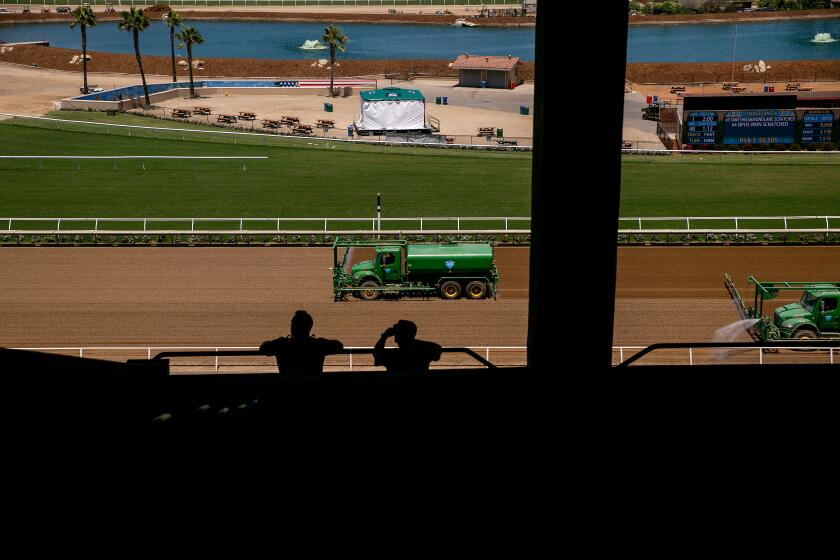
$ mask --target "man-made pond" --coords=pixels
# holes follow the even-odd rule
[[[840,18],[830,19],[795,20],[737,24],[737,37],[735,24],[650,25],[630,26],[628,34],[628,49],[627,62],[720,62],[733,60],[733,49],[735,60],[813,60],[840,59]]]
[[[516,56],[528,61],[534,61],[535,28],[468,27],[435,25],[341,24],[341,29],[350,39],[346,55],[338,53],[339,59],[345,56],[357,59],[453,59],[463,53]],[[204,37],[205,43],[193,46],[194,55],[198,57],[224,57],[290,59],[312,59],[327,58],[328,50],[318,48],[324,33],[324,24],[262,21],[232,21],[188,20],[183,24],[196,27]],[[51,23],[0,24],[0,40],[8,42],[49,41],[50,46],[80,49],[79,28],[71,29],[68,23]],[[88,50],[134,54],[131,33],[118,30],[117,21],[103,21],[87,31]],[[170,52],[168,29],[162,21],[154,21],[149,29],[139,35],[141,54],[168,56]]]

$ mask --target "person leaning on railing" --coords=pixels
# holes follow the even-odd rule
[[[306,311],[298,310],[293,316],[291,322],[291,335],[262,343],[259,349],[264,355],[272,355],[276,357],[279,373],[295,375],[320,375],[323,371],[324,360],[327,355],[341,353],[344,348],[340,341],[314,337],[310,335],[313,324],[313,319]]]

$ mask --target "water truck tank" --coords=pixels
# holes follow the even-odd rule
[[[408,271],[417,274],[430,274],[462,276],[488,275],[493,263],[493,247],[488,244],[444,244],[440,245],[409,245],[407,249],[406,265]]]

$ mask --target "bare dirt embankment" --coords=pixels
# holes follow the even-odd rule
[[[627,64],[625,78],[634,83],[692,83],[696,82],[717,83],[733,80],[733,64],[729,62],[683,63],[666,63],[635,63]],[[755,65],[757,60],[735,62],[734,81],[750,83],[768,83],[786,81],[840,81],[840,60],[780,61],[765,61],[771,68],[765,73],[743,71],[746,64]]]
[[[796,19],[811,19],[840,18],[840,11],[829,9],[813,9],[805,10],[774,12],[759,12],[741,13],[735,12],[721,13],[644,16],[629,16],[629,25],[665,25],[711,23],[726,23],[757,22]]]
[[[239,11],[235,10],[218,11],[214,10],[178,10],[184,20],[265,20],[291,22],[310,21],[341,23],[421,24],[428,25],[452,25],[457,18],[465,16],[409,13],[394,14],[380,13],[316,12]],[[482,27],[535,27],[535,17],[504,17],[482,18],[466,16],[467,21],[471,21]],[[36,12],[27,14],[19,13],[7,14],[3,16],[3,23],[28,22],[72,21],[73,17],[69,14],[45,13]],[[97,21],[116,21],[120,19],[119,10],[115,14],[97,13]],[[143,10],[151,15],[160,11],[151,11],[155,7]]]
[[[313,55],[313,59],[291,60],[281,60],[250,58],[203,58],[199,53],[194,57],[206,62],[203,69],[194,70],[195,78],[222,77],[303,77],[321,78],[329,77],[330,71],[323,67],[312,67],[313,61],[324,55]],[[452,60],[418,59],[368,60],[341,59],[335,71],[335,77],[371,76],[398,73],[418,73],[439,76],[458,76],[448,65]],[[0,61],[21,64],[29,66],[34,64],[42,68],[82,72],[82,65],[69,63],[72,57],[81,53],[80,49],[70,49],[32,45],[22,45],[13,48],[11,52],[0,54]],[[89,51],[88,72],[139,74],[134,54],[125,54]],[[166,56],[142,55],[145,74],[169,75],[171,71],[171,59]],[[519,75],[524,79],[534,79],[534,62],[524,62]]]

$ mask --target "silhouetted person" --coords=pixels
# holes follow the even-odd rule
[[[430,362],[440,360],[442,347],[435,343],[416,339],[417,327],[412,321],[401,320],[382,333],[374,348],[373,353],[375,359],[374,364],[378,366],[384,366],[388,373],[423,373],[429,370]],[[385,342],[392,335],[399,348],[395,349],[385,349]]]
[[[343,345],[340,341],[317,338],[310,335],[313,324],[313,319],[306,311],[300,310],[293,315],[291,322],[291,335],[286,337],[264,342],[260,347],[260,351],[266,355],[272,355],[276,356],[279,373],[284,374],[307,375],[318,375],[322,373],[326,355],[340,353],[343,349]]]

